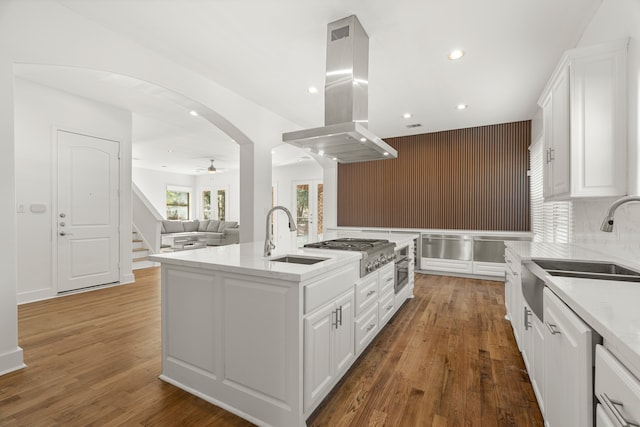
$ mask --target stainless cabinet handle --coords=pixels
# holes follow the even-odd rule
[[[337,309],[331,312],[332,319],[332,327],[336,328],[337,330],[338,326],[338,320]],[[334,315],[335,317],[335,323],[334,320]]]
[[[531,325],[531,324],[529,321],[529,315],[533,312],[526,307],[522,307],[524,308],[524,323],[525,331],[530,329]]]
[[[375,324],[370,324],[367,328],[367,332],[370,332],[374,327],[375,329]]]
[[[480,237],[474,237],[474,241],[489,242],[504,242],[504,239],[483,238]]]
[[[623,403],[618,401],[611,400],[606,393],[602,393],[599,397],[602,402],[608,407],[615,417],[619,425],[623,427],[640,427],[640,425],[634,421],[627,420],[617,407],[623,407]]]
[[[386,311],[390,311],[393,307],[393,305],[389,305],[386,307]]]
[[[387,278],[386,281],[387,283],[392,281],[393,279],[393,277],[389,277],[391,278]]]
[[[371,295],[375,294],[376,291],[374,290],[369,290],[371,291],[367,292],[366,297],[370,297]]]
[[[340,306],[338,310],[339,316],[339,325],[342,326],[342,306]]]
[[[555,159],[555,150],[554,148],[550,148],[549,150],[550,154],[550,162],[554,161]]]
[[[552,335],[561,334],[561,332],[557,329],[557,325],[549,323],[550,322],[545,322],[546,325]]]

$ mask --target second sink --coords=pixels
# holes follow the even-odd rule
[[[272,258],[270,261],[287,263],[291,263],[309,265],[315,264],[329,259],[329,258],[312,257],[308,256],[290,255],[280,257],[276,258]]]
[[[640,272],[624,267],[614,263],[599,262],[581,261],[551,260],[534,260],[534,262],[552,276],[557,276],[583,278],[592,279],[640,282]]]

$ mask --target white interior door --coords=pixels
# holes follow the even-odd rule
[[[58,276],[57,291],[62,292],[119,281],[119,143],[112,141],[58,130],[58,190],[56,226],[57,230],[57,266]]]
[[[297,235],[298,247],[308,242],[313,242],[322,239],[323,229],[323,182],[315,180],[313,181],[302,181],[294,183],[294,190],[295,212],[294,214],[297,227]]]

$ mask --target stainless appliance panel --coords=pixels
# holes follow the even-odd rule
[[[409,280],[409,259],[407,256],[396,259],[395,264],[395,271],[394,290],[395,295],[408,284]]]
[[[545,287],[545,283],[544,279],[545,273],[539,266],[532,262],[522,262],[521,277],[522,294],[526,302],[538,319],[544,321],[543,298],[543,292]]]
[[[531,240],[527,237],[504,237],[482,236],[474,236],[474,245],[473,260],[483,262],[504,263],[505,241]]]
[[[427,258],[450,259],[454,260],[471,261],[473,253],[473,242],[471,237],[466,235],[422,235],[422,257]]]

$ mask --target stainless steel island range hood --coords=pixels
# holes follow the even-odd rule
[[[368,37],[356,16],[352,15],[327,25],[327,49],[325,91],[325,127],[283,133],[283,141],[301,148],[335,159],[341,163],[347,163],[396,158],[397,151],[368,130]]]

